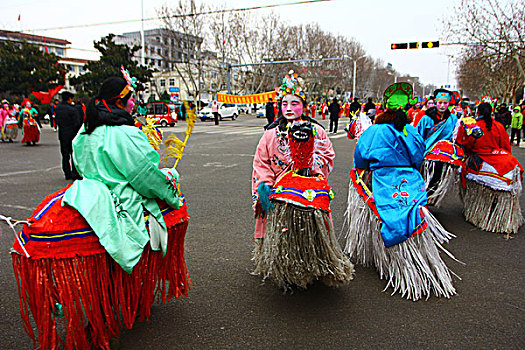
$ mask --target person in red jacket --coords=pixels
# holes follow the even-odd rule
[[[511,153],[511,147],[508,134],[502,124],[492,119],[492,106],[488,103],[481,103],[478,107],[476,124],[482,129],[483,135],[477,139],[472,136],[468,136],[463,128],[459,128],[456,140],[457,144],[461,145],[469,156],[462,167],[462,195],[466,220],[485,231],[504,233],[516,233],[519,227],[524,221],[521,212],[519,198],[521,191],[521,180],[523,169],[520,163]]]
[[[313,103],[310,105],[311,113],[311,118],[315,118],[316,110],[317,107],[315,103]]]

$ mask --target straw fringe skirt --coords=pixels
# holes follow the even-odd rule
[[[444,229],[438,221],[425,207],[420,207],[428,224],[427,229],[422,233],[394,246],[386,248],[380,235],[381,222],[364,202],[352,185],[350,184],[348,203],[348,207],[345,213],[345,221],[343,232],[345,241],[344,252],[349,255],[351,260],[364,266],[374,266],[378,271],[381,279],[387,280],[386,290],[392,286],[392,295],[398,292],[404,297],[415,301],[424,297],[429,298],[432,293],[439,297],[443,296],[448,298],[457,293],[452,283],[452,273],[440,256],[440,250],[455,260],[455,258],[441,246],[455,236]]]
[[[448,193],[454,190],[458,181],[458,168],[447,163],[443,162],[439,162],[442,167],[442,171],[441,176],[436,185],[434,190],[428,197],[428,205],[438,208],[441,206],[443,200]],[[422,173],[427,189],[428,189],[436,171],[438,171],[436,161],[424,160],[422,167]]]
[[[256,266],[253,274],[261,275],[264,279],[272,279],[280,287],[287,290],[294,286],[305,288],[316,280],[320,280],[330,286],[347,285],[353,278],[354,266],[347,257],[343,254],[334,234],[333,225],[328,213],[317,209],[303,208],[290,204],[278,202],[274,202],[275,208],[269,212],[267,230],[264,239],[256,241],[253,258]]]
[[[464,213],[466,220],[482,230],[492,232],[512,234],[517,233],[519,228],[525,221],[522,215],[519,200],[519,195],[515,195],[510,191],[495,190],[489,187],[468,179],[466,179],[466,189],[461,188],[460,192],[464,207]]]

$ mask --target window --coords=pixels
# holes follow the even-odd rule
[[[164,115],[168,113],[168,109],[166,105],[164,104],[158,103],[160,104],[155,104],[155,114],[158,115]]]
[[[64,54],[64,49],[62,48],[55,48],[55,53],[59,56],[63,56]]]
[[[157,53],[158,55],[162,55],[162,49],[161,48],[157,48]]]
[[[155,105],[153,104],[148,104],[147,107],[147,113],[148,115],[152,115],[155,114]]]
[[[169,78],[169,86],[174,86],[175,84],[175,79],[173,78]]]
[[[160,85],[161,87],[165,87],[165,82],[166,84],[165,79],[160,79]]]

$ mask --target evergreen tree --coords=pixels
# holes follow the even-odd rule
[[[110,34],[100,40],[94,42],[94,46],[101,54],[100,60],[91,62],[85,65],[86,73],[78,77],[71,79],[71,84],[75,86],[77,90],[85,92],[90,96],[94,96],[103,82],[108,78],[114,76],[122,76],[121,69],[121,64],[128,70],[131,76],[137,78],[137,90],[144,90],[144,85],[152,76],[153,71],[146,67],[138,65],[132,58],[135,52],[139,50],[139,46],[130,47],[126,45],[116,44],[113,39],[116,35]]]
[[[37,46],[24,43],[16,43],[3,40],[0,44],[0,92],[3,95],[15,95],[21,97],[26,97],[30,95],[32,91],[46,91],[50,88],[56,87],[59,84],[63,84],[65,72],[63,68],[58,62],[58,56],[44,52]]]

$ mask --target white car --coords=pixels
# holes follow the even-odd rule
[[[222,120],[225,118],[230,118],[234,120],[238,117],[239,111],[237,105],[233,104],[218,103],[219,106],[218,111],[219,115],[219,119]],[[208,106],[199,111],[198,116],[201,121],[210,120],[214,120],[214,116],[211,107],[210,103]]]

